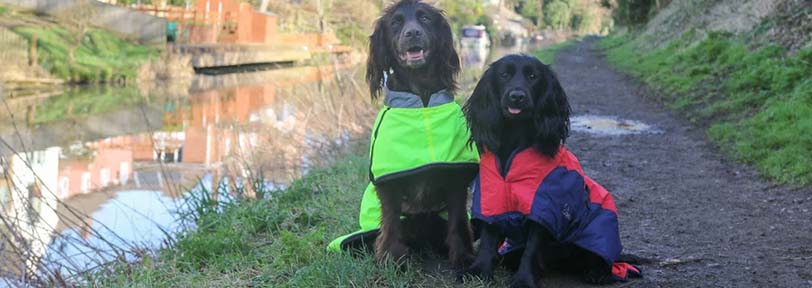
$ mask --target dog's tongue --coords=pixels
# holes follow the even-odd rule
[[[508,107],[508,111],[509,113],[514,115],[519,114],[520,114],[522,110],[521,109],[513,108]]]
[[[424,50],[420,49],[421,50],[413,51],[406,51],[406,56],[407,60],[419,60],[423,58],[424,56]]]

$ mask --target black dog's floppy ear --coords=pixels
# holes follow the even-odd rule
[[[535,85],[533,93],[540,96],[536,102],[534,117],[534,122],[536,130],[535,142],[536,148],[544,154],[553,157],[557,154],[560,145],[564,143],[569,135],[569,126],[571,109],[566,95],[554,72],[546,65],[539,63],[543,75],[543,81]]]
[[[393,60],[390,54],[389,43],[386,39],[386,30],[385,26],[388,21],[386,16],[383,16],[376,21],[374,30],[372,34],[369,38],[369,49],[370,53],[368,57],[366,71],[366,81],[369,86],[370,94],[373,99],[378,97],[382,88],[384,79],[384,74],[389,72],[393,64]]]
[[[501,132],[497,129],[501,126],[501,112],[499,104],[499,99],[495,94],[493,83],[495,81],[493,68],[491,67],[485,71],[472,94],[464,105],[463,110],[469,127],[471,132],[471,138],[467,144],[476,144],[481,153],[484,147],[491,151],[498,151],[499,148]]]

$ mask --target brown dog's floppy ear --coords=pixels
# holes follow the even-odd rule
[[[543,81],[535,85],[533,93],[541,96],[535,104],[534,122],[536,130],[535,142],[536,148],[544,154],[553,157],[557,154],[560,145],[564,143],[569,135],[569,126],[571,109],[566,95],[561,85],[556,76],[549,66],[539,63],[541,70],[544,75]]]
[[[386,16],[383,16],[376,21],[374,30],[372,34],[369,38],[369,53],[366,70],[366,80],[369,87],[371,97],[374,99],[378,97],[382,88],[384,79],[384,74],[389,72],[393,64],[393,60],[390,54],[389,43],[386,39],[386,28],[384,27],[388,21]]]
[[[435,34],[437,39],[434,39],[437,49],[433,52],[438,54],[435,75],[439,75],[441,83],[447,88],[448,92],[453,94],[457,88],[456,77],[461,70],[460,59],[455,47],[453,38],[453,34],[449,23],[441,10],[432,7],[434,12],[438,14],[436,18],[439,19],[437,27],[438,30]]]
[[[499,97],[495,95],[493,83],[495,73],[492,67],[486,70],[475,88],[472,94],[464,105],[463,109],[471,134],[468,144],[476,144],[481,153],[484,147],[491,151],[498,151],[499,147],[501,134],[498,129],[501,125],[501,112],[499,102]]]

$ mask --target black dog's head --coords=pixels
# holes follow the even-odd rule
[[[416,82],[420,89],[430,91],[434,89],[445,89],[452,93],[456,85],[454,78],[460,69],[459,58],[453,44],[453,38],[451,29],[441,10],[418,0],[402,0],[385,9],[382,16],[376,21],[374,31],[370,38],[369,48],[370,52],[367,65],[366,78],[373,98],[377,97],[381,87],[384,73],[393,70],[397,77],[405,77],[402,81]],[[427,83],[418,83],[422,81]]]
[[[477,144],[480,150],[484,147],[491,151],[501,151],[505,142],[533,145],[541,152],[552,157],[556,155],[560,146],[569,135],[569,118],[571,109],[564,91],[552,70],[534,57],[522,55],[508,55],[491,64],[484,74],[464,108],[471,131],[472,137],[471,141]],[[514,149],[519,147],[508,147]]]

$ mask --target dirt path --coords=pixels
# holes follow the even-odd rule
[[[760,177],[753,169],[727,159],[706,139],[703,129],[693,127],[685,120],[654,100],[651,91],[634,80],[610,68],[588,40],[558,55],[554,67],[573,105],[574,115],[605,115],[640,121],[654,126],[664,133],[615,136],[600,136],[575,131],[568,143],[568,148],[576,154],[588,174],[614,194],[621,218],[621,235],[626,252],[651,259],[655,262],[643,265],[646,279],[620,285],[626,287],[812,287],[812,189],[775,185]],[[553,287],[555,280],[543,286]]]

